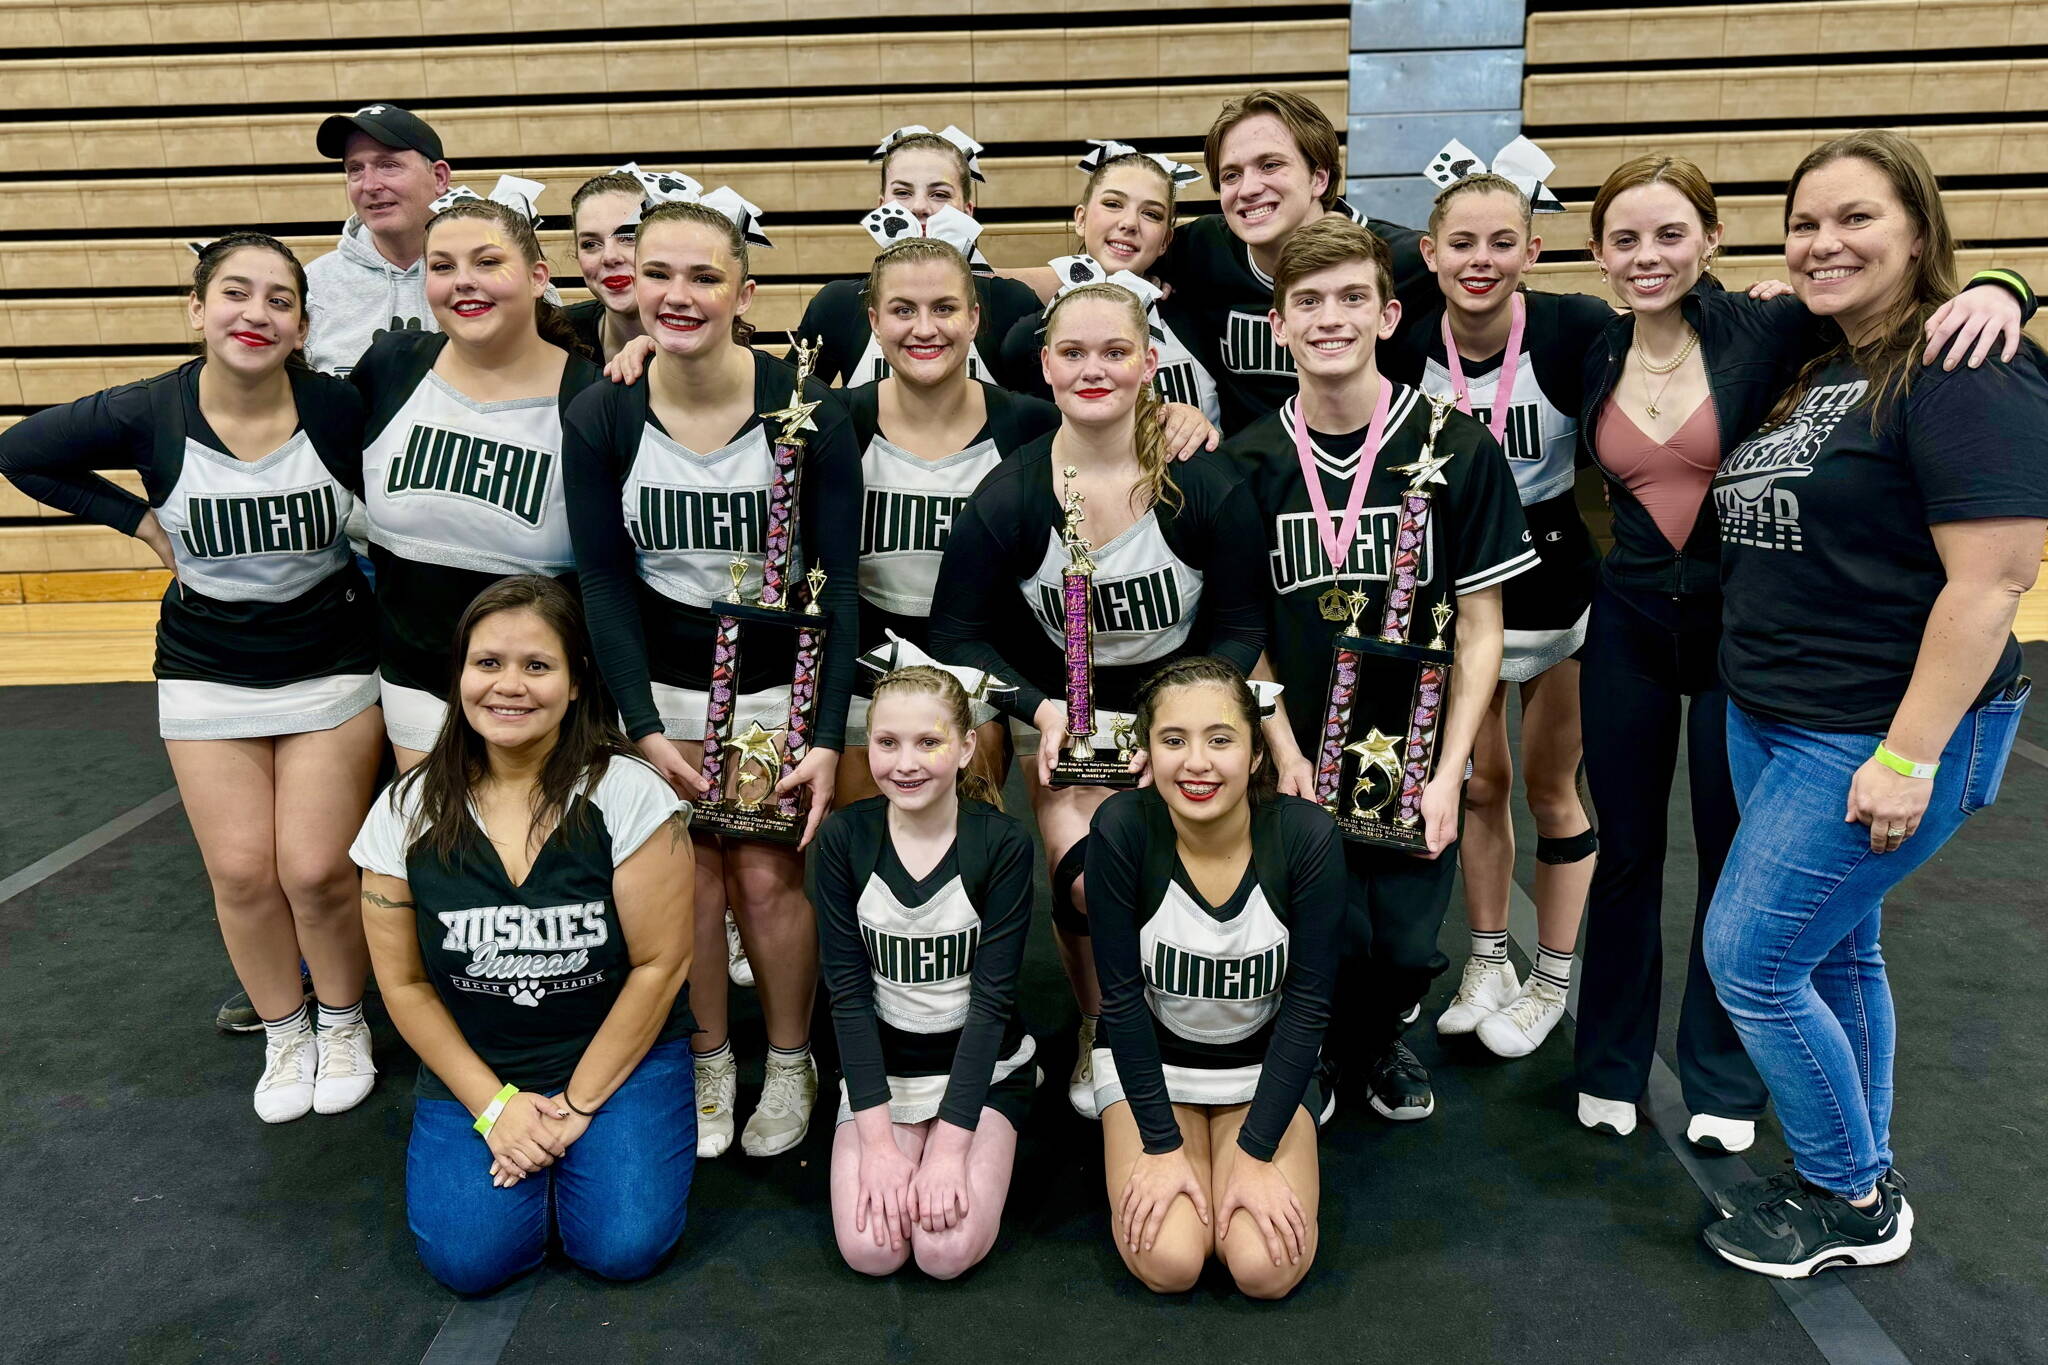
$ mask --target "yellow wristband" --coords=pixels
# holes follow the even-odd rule
[[[501,1115],[508,1101],[518,1093],[518,1086],[507,1083],[495,1096],[482,1112],[478,1115],[473,1124],[474,1130],[481,1135],[488,1135],[497,1120]]]
[[[1880,742],[1875,749],[1873,757],[1883,765],[1907,777],[1932,780],[1939,768],[1939,762],[1929,763],[1916,763],[1897,755]]]

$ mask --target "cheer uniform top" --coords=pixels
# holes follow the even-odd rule
[[[416,770],[391,785],[375,802],[349,853],[363,870],[405,880],[414,902],[418,941],[426,974],[465,1040],[501,1082],[540,1094],[560,1094],[617,998],[633,965],[614,895],[614,872],[675,814],[691,809],[650,766],[633,757],[614,756],[572,796],[559,824],[543,843],[524,881],[514,885],[470,805],[466,849],[452,862],[417,841],[422,785]],[[693,1030],[685,981],[652,1044],[686,1038]],[[423,1100],[456,1098],[422,1062],[414,1093]]]
[[[1503,586],[1504,647],[1501,678],[1524,683],[1577,652],[1583,643],[1599,557],[1577,508],[1574,488],[1579,450],[1578,423],[1585,356],[1615,312],[1595,296],[1524,292],[1525,326],[1513,398],[1501,441],[1540,563]],[[1382,372],[1434,395],[1456,398],[1443,343],[1441,296],[1434,311],[1412,318],[1404,315],[1396,336],[1382,348]],[[1487,424],[1495,412],[1503,354],[1482,360],[1460,359],[1474,418]]]
[[[254,461],[235,457],[207,423],[199,404],[200,358],[162,375],[119,386],[34,414],[0,434],[0,469],[27,495],[48,506],[131,536],[152,508],[170,539],[176,568],[158,616],[155,663],[162,737],[183,740],[263,737],[332,729],[377,702],[375,624],[368,590],[342,530],[361,485],[362,404],[344,381],[300,367],[286,369],[300,425],[282,446]],[[147,501],[92,472],[114,466],[140,471]]]
[[[1221,411],[1216,380],[1207,367],[1182,338],[1184,332],[1191,334],[1194,320],[1177,293],[1158,302],[1152,340],[1158,351],[1158,366],[1152,383],[1161,401],[1195,407],[1213,424],[1221,424]],[[1043,376],[1044,317],[1042,312],[1016,322],[1002,344],[1002,371],[1006,385],[1019,392],[1049,399],[1051,394]]]
[[[1723,460],[1711,491],[1720,526],[1723,606],[1720,665],[1732,702],[1759,717],[1819,731],[1881,734],[1888,729],[1911,681],[1934,602],[1948,581],[1929,526],[1984,518],[2048,518],[2048,388],[2039,347],[2027,340],[2013,365],[1993,360],[1980,369],[1914,366],[1909,389],[1883,406],[1873,428],[1872,383],[1846,355],[1824,365],[1787,419],[1741,443]],[[2014,685],[2024,665],[2020,648],[2010,633],[1971,710]]]
[[[1114,540],[1092,547],[1093,687],[1099,734],[1108,737],[1108,713],[1132,711],[1140,682],[1160,665],[1186,655],[1215,653],[1249,674],[1258,659],[1265,637],[1265,606],[1255,570],[1258,524],[1232,473],[1212,456],[1200,455],[1169,467],[1181,504],[1155,504]],[[1008,459],[982,483],[959,514],[944,556],[931,618],[931,652],[943,662],[981,669],[1017,687],[990,697],[995,706],[1029,725],[1041,700],[1065,700],[1065,625],[1062,572],[1070,557],[1061,540],[1064,516],[1052,455],[1054,434],[1047,434]]]
[[[820,345],[812,374],[825,383],[852,388],[877,382],[891,371],[869,323],[865,279],[832,281],[819,290],[807,306],[795,335]],[[980,310],[979,326],[966,363],[970,377],[992,382],[997,378],[991,366],[999,357],[1002,342],[1019,318],[1036,315],[1040,306],[1035,292],[1017,281],[976,274],[973,281]]]
[[[965,1129],[976,1129],[984,1105],[1020,1128],[1037,1082],[1034,1039],[1022,1028],[1015,1002],[1031,911],[1034,852],[1022,824],[985,803],[961,799],[955,843],[924,878],[912,878],[897,857],[888,829],[886,797],[875,796],[833,812],[819,829],[808,894],[818,914],[822,974],[829,991],[843,1074],[840,1123],[860,1111],[887,1103],[893,1123],[918,1123],[936,1117]]]
[[[349,376],[368,404],[363,466],[381,630],[381,664],[387,731],[395,743],[418,750],[431,748],[444,716],[454,631],[473,597],[499,578],[516,574],[568,575],[574,566],[563,494],[561,412],[574,394],[601,374],[589,360],[570,354],[556,394],[492,402],[472,400],[431,370],[449,339],[440,333],[387,333],[377,339]]]
[[[1091,822],[1086,871],[1093,951],[1101,986],[1101,1041],[1093,1055],[1097,1102],[1102,1108],[1127,1099],[1148,1153],[1172,1152],[1182,1144],[1171,1104],[1251,1104],[1237,1142],[1248,1155],[1270,1161],[1298,1106],[1322,1107],[1311,1086],[1332,1004],[1346,892],[1334,823],[1319,806],[1292,796],[1251,797],[1251,856],[1240,883],[1223,905],[1208,904],[1181,862],[1169,808],[1156,788],[1117,793],[1101,806]]]
[[[1266,650],[1277,680],[1286,690],[1287,712],[1302,753],[1312,760],[1319,750],[1336,635],[1350,627],[1323,618],[1317,599],[1334,584],[1369,594],[1359,630],[1377,636],[1400,517],[1401,494],[1414,476],[1393,471],[1418,459],[1431,422],[1431,406],[1417,389],[1382,379],[1393,387],[1383,444],[1366,487],[1359,529],[1341,574],[1331,564],[1305,484],[1292,433],[1295,399],[1228,442],[1218,451],[1240,471],[1261,520],[1272,597],[1272,632]],[[1452,409],[1437,438],[1436,453],[1456,452],[1442,471],[1446,484],[1435,485],[1426,535],[1421,548],[1411,642],[1426,643],[1435,636],[1430,611],[1438,601],[1486,588],[1533,569],[1537,562],[1506,460],[1483,423]],[[1309,441],[1333,525],[1338,525],[1361,460],[1366,428],[1341,436],[1309,431]],[[1360,701],[1371,696],[1376,674],[1361,670]],[[1443,636],[1455,650],[1458,617],[1454,615]]]
[[[1182,320],[1175,328],[1217,382],[1222,432],[1232,436],[1274,409],[1297,389],[1292,354],[1274,338],[1268,319],[1272,307],[1273,279],[1252,260],[1249,246],[1230,232],[1222,214],[1208,214],[1180,227],[1153,270],[1159,281],[1170,288]],[[1437,279],[1421,262],[1418,231],[1364,216],[1341,199],[1328,212],[1339,213],[1370,228],[1392,248],[1394,293],[1407,305],[1426,306],[1429,298],[1441,299]]]
[[[676,739],[702,740],[717,627],[716,603],[732,592],[731,562],[746,561],[742,592],[749,603],[759,597],[774,467],[768,414],[786,408],[796,380],[792,365],[754,351],[754,413],[724,446],[701,454],[671,438],[651,409],[647,375],[630,385],[595,384],[572,404],[565,422],[570,527],[595,655],[632,739],[659,732]],[[821,622],[826,628],[812,746],[841,749],[858,637],[857,556],[860,465],[839,397],[813,378],[804,389],[816,430],[805,432],[789,583],[793,613],[809,594],[796,591],[812,565],[825,569]],[[735,723],[786,724],[796,645],[795,630],[742,626]]]

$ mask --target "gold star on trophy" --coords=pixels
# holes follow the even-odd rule
[[[1454,456],[1455,451],[1438,455],[1432,448],[1414,463],[1393,468],[1392,472],[1415,475],[1410,484],[1411,490],[1420,490],[1432,484],[1447,485],[1447,480],[1441,471]]]
[[[749,778],[745,770],[749,764],[755,765],[767,789],[751,799],[741,796],[740,805],[743,810],[757,810],[772,789],[779,771],[781,757],[776,744],[784,731],[764,729],[757,721],[750,723],[748,730],[723,746],[738,754],[735,770],[738,775],[736,789],[747,785]]]
[[[819,430],[810,417],[821,401],[806,401],[803,396],[803,386],[815,361],[818,345],[798,338],[792,346],[792,357],[797,369],[797,375],[788,406],[783,409],[763,414],[764,419],[781,423],[779,439],[786,444],[796,441],[802,432]]]
[[[1398,789],[1401,768],[1398,752],[1399,741],[1394,737],[1386,735],[1374,728],[1363,738],[1346,747],[1345,751],[1360,758],[1357,781],[1352,792],[1352,814],[1355,818],[1368,819],[1383,810]],[[1368,808],[1363,802],[1373,784],[1372,775],[1376,770],[1387,777],[1387,789],[1378,801]]]

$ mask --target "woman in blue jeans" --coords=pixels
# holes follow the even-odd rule
[[[447,720],[432,751],[378,800],[351,852],[363,870],[363,918],[386,1009],[422,1062],[407,1162],[407,1213],[424,1265],[457,1292],[485,1292],[540,1264],[554,1218],[568,1259],[609,1279],[644,1277],[680,1239],[695,1159],[695,1121],[686,984],[691,955],[693,862],[686,803],[630,749],[601,698],[575,598],[552,578],[502,578],[472,601],[457,630]]]
[[[1954,245],[1930,167],[1914,144],[1890,132],[1858,132],[1824,144],[1802,162],[1788,187],[1785,212],[1788,278],[1811,310],[1839,326],[1838,344],[1806,367],[1759,432],[1725,458],[1712,484],[1722,543],[1729,762],[1742,819],[1708,914],[1704,949],[1714,984],[1778,1109],[1794,1170],[1720,1195],[1725,1221],[1706,1231],[1712,1249],[1735,1265],[1782,1278],[1897,1259],[1909,1250],[1913,1220],[1889,1147],[1895,1024],[1878,934],[1884,897],[1995,796],[2030,686],[2011,629],[2019,598],[2034,582],[2048,516],[2048,385],[2031,342],[2019,363],[1948,370],[1919,366],[1922,323],[1954,289]]]

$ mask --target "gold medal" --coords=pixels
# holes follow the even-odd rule
[[[1334,584],[1316,600],[1323,620],[1334,622],[1344,622],[1350,617],[1350,596],[1340,584]]]

